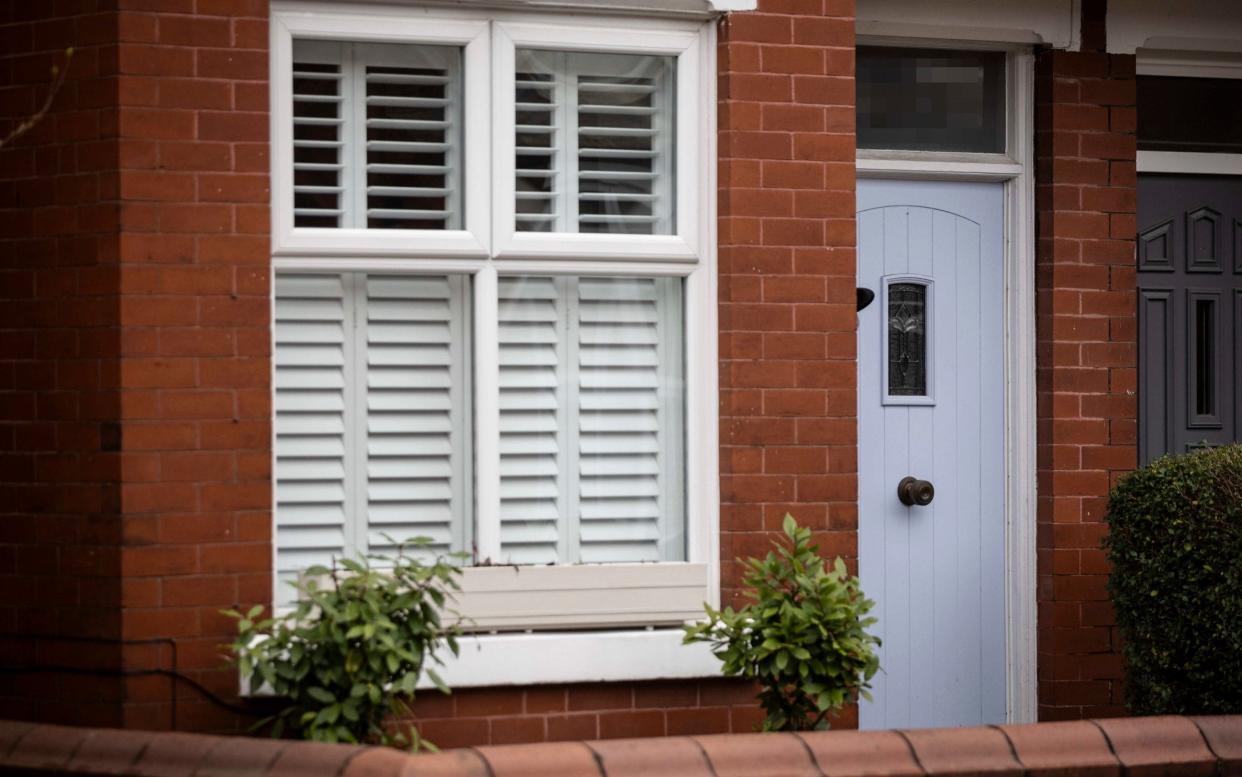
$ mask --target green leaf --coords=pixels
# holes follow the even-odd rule
[[[448,686],[434,669],[428,668],[427,667],[426,672],[428,676],[432,681],[438,690],[446,694],[451,692]]]

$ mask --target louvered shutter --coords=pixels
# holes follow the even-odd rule
[[[567,139],[572,127],[567,111],[566,80],[563,64],[566,54],[520,51],[516,53],[515,98],[515,218],[517,230],[542,232],[565,231],[569,216],[565,194],[567,187]]]
[[[552,563],[565,558],[562,512],[564,508],[562,467],[569,442],[564,419],[568,409],[568,395],[564,379],[567,342],[564,325],[565,279],[539,278],[500,278],[499,285],[501,548],[509,563]]]
[[[462,82],[460,50],[452,47],[298,41],[294,41],[293,105],[295,226],[385,229],[462,229]]]
[[[680,282],[675,279],[530,277],[501,279],[500,319],[501,551],[508,563],[566,563],[676,560],[684,558],[683,413]]]
[[[348,450],[352,447],[347,417],[348,336],[351,322],[345,279],[338,275],[281,275],[276,277],[275,327],[274,331],[275,493],[278,600],[282,604],[295,598],[289,583],[296,580],[299,571],[313,565],[327,564],[347,548],[352,508],[348,495]]]
[[[467,308],[464,279],[459,276],[368,276],[358,292],[365,311],[358,330],[359,352],[365,354],[365,374],[360,376],[365,422],[366,544],[372,551],[391,548],[384,535],[398,539],[425,535],[433,540],[432,551],[445,553],[466,548],[466,532],[469,525],[468,374],[464,364],[467,345],[464,312]]]
[[[520,50],[516,54],[515,95],[515,228],[519,231],[556,231],[637,234],[668,234],[673,231],[674,207],[673,152],[674,124],[674,64],[670,57],[576,53]]]
[[[682,542],[681,448],[682,368],[680,353],[680,287],[675,279],[625,278],[583,278],[577,282],[578,356],[577,360],[579,477],[578,496],[579,559],[584,562],[669,560],[679,558]]]
[[[385,534],[398,541],[415,536],[430,536],[436,553],[468,549],[472,521],[468,343],[469,300],[466,278],[451,276],[280,273],[276,277],[275,332],[276,497],[278,604],[295,598],[287,583],[310,565],[326,565],[335,557],[390,550]]]
[[[346,167],[349,132],[347,122],[351,101],[352,80],[349,76],[348,60],[349,44],[321,41],[295,41],[292,80],[294,225],[298,227],[349,227],[346,216],[350,206]]]

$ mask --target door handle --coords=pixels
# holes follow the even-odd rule
[[[907,476],[900,481],[897,487],[897,494],[900,501],[906,506],[926,506],[932,502],[935,492],[933,484],[929,481]]]

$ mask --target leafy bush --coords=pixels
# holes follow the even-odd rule
[[[431,541],[421,537],[399,545],[396,556],[372,555],[359,560],[334,561],[332,568],[312,567],[306,571],[305,582],[297,584],[301,597],[294,610],[278,617],[256,620],[264,608],[258,605],[245,614],[232,610],[225,612],[237,620],[238,636],[229,647],[253,693],[265,685],[289,702],[280,712],[258,725],[270,724],[273,737],[290,731],[302,738],[326,742],[375,743],[431,747],[412,726],[407,734],[389,732],[384,723],[391,716],[406,716],[421,673],[425,672],[443,693],[450,692],[435,671],[426,665],[427,658],[440,662],[434,651],[445,644],[456,656],[459,625],[444,626],[441,614],[450,591],[457,590],[458,569],[442,557],[426,565],[415,554]]]
[[[811,540],[811,530],[798,527],[792,516],[786,515],[783,528],[788,542],[780,544],[763,559],[748,559],[745,582],[754,601],[735,613],[730,607],[719,612],[706,605],[707,621],[686,627],[684,643],[707,642],[723,664],[723,674],[757,680],[762,688],[758,697],[766,714],[764,731],[827,729],[829,717],[859,695],[869,700],[869,681],[880,667],[874,649],[880,641],[865,631],[876,620],[865,616],[875,604],[863,597],[857,578],[849,576],[840,557],[828,569]]]
[[[1110,532],[1104,543],[1112,564],[1109,588],[1124,641],[1127,705],[1135,714],[1242,714],[1242,446],[1235,445],[1182,456],[1162,458],[1124,477],[1111,494],[1107,518]]]

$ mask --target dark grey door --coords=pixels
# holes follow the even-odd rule
[[[1183,453],[1205,445],[1216,445],[1239,440],[1239,391],[1242,386],[1239,330],[1242,325],[1242,177],[1145,174],[1138,179],[1138,267],[1139,457],[1145,463],[1165,453]]]

